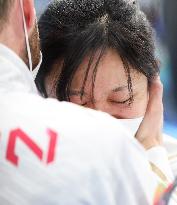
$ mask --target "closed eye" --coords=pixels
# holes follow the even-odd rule
[[[131,99],[131,97],[126,100],[122,101],[110,100],[111,103],[120,104],[126,104],[128,101],[130,105]]]

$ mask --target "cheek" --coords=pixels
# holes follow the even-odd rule
[[[142,117],[144,114],[145,113],[144,110],[142,110],[140,111],[138,107],[132,106],[131,107],[122,109],[120,108],[116,109],[114,113],[112,113],[112,117],[113,116],[118,119],[132,119]]]
[[[114,112],[111,114],[115,117],[119,119],[131,119],[138,118],[144,116],[146,109],[146,105],[142,105],[140,109],[139,105],[134,105],[136,104],[122,108],[117,108],[115,109],[114,107]]]
[[[146,111],[148,99],[148,95],[146,96],[144,96],[141,100],[139,99],[134,99],[133,103],[130,105],[114,106],[113,105],[110,109],[111,111],[111,115],[112,115],[117,118],[120,119],[131,119],[138,118],[144,116],[144,115]]]
[[[146,111],[149,97],[148,90],[148,84],[146,79],[145,79],[137,86],[135,86],[134,98],[133,102],[131,106],[124,109],[124,117],[127,118],[138,118],[144,116]],[[139,86],[141,86],[141,89],[139,89]]]
[[[138,118],[144,116],[146,111],[148,100],[148,95],[145,96],[144,94],[143,98],[139,99],[135,99],[133,102],[133,103],[130,108],[125,109],[125,113],[128,117],[128,114],[130,118]]]
[[[147,103],[143,102],[139,103],[134,103],[129,110],[128,108],[127,111],[125,111],[128,117],[129,115],[129,118],[138,118],[144,116],[146,111],[147,105]]]

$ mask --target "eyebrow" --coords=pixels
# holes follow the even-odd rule
[[[119,86],[121,87],[117,87],[112,90],[112,92],[119,92],[127,89],[129,87],[125,86]]]

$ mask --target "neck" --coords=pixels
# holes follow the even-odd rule
[[[13,35],[11,31],[9,30],[11,29],[6,28],[4,29],[3,30],[0,35],[0,43],[3,44],[12,50],[18,55],[20,55],[20,52],[16,44],[14,44],[14,38],[12,38]]]
[[[19,37],[15,37],[19,35],[14,32],[14,29],[11,29],[11,27],[3,27],[5,28],[1,31],[0,36],[0,43],[6,46],[13,51],[24,61],[25,61],[24,50],[25,50],[24,45],[24,41],[22,36],[20,40]]]
[[[20,58],[24,59],[24,53],[25,47],[24,49],[25,42],[23,26],[21,26],[23,21],[22,18],[20,10],[20,6],[18,2],[19,1],[14,1],[13,7],[10,10],[9,15],[6,20],[7,21],[3,22],[2,29],[0,32],[0,43],[3,44],[9,48],[17,54]]]

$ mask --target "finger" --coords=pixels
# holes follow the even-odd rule
[[[151,129],[155,128],[156,125],[156,129],[161,128],[162,130],[163,122],[163,86],[161,82],[159,77],[155,79],[151,82],[151,84],[149,90],[149,101],[148,103],[146,112],[145,117],[145,121],[148,121],[148,127],[149,125]]]
[[[149,90],[149,101],[147,107],[147,108],[144,119],[143,120],[137,133],[136,134],[136,138],[141,142],[145,141],[144,140],[149,143],[153,142],[155,140],[159,141],[159,143],[161,143],[162,137],[163,117],[163,105],[162,101],[163,93],[163,86],[161,82],[159,77],[155,77],[151,82],[151,84]]]
[[[163,95],[163,86],[160,80],[160,78],[158,75],[156,78],[152,80],[149,88],[149,101],[148,103],[145,117],[149,117],[150,114],[150,117],[152,113],[158,120],[158,118],[161,114],[162,116],[163,110],[163,101],[162,103]]]

